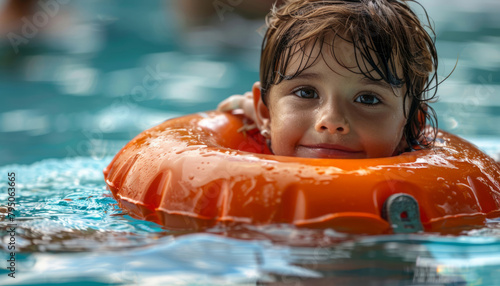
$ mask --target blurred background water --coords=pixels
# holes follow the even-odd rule
[[[135,220],[119,209],[103,183],[102,170],[121,147],[138,133],[169,118],[215,108],[218,102],[230,95],[246,92],[257,79],[264,16],[272,1],[180,0],[40,0],[36,1],[0,0],[0,182],[2,189],[0,205],[5,205],[8,196],[3,190],[9,172],[16,172],[18,208],[16,212],[17,226],[18,274],[14,280],[7,277],[7,221],[2,221],[1,285],[136,285],[232,285],[236,284],[317,285],[356,285],[362,281],[370,285],[492,285],[500,279],[500,229],[494,220],[484,229],[469,231],[458,237],[427,235],[369,237],[351,237],[328,230],[318,231],[298,230],[288,226],[250,227],[243,229],[213,229],[204,234],[172,233],[152,223]],[[433,105],[439,115],[439,127],[467,138],[498,160],[500,152],[500,20],[497,16],[500,6],[497,0],[426,0],[421,2],[435,23],[440,64],[439,76],[444,78],[456,67],[450,77],[439,87],[439,101]]]
[[[140,2],[131,0],[117,1],[61,1],[24,1],[41,9],[36,12],[24,12],[23,21],[16,26],[4,25],[0,59],[0,166],[15,163],[32,163],[45,158],[113,155],[123,143],[141,131],[171,117],[215,108],[218,102],[229,95],[249,90],[253,82],[258,80],[259,53],[264,14],[270,1],[262,0],[251,6],[244,1],[232,1],[233,6],[223,1],[167,1],[153,0]],[[439,101],[433,106],[437,109],[441,128],[464,136],[487,148],[497,148],[488,152],[495,156],[500,147],[489,146],[500,134],[500,96],[498,96],[500,76],[500,21],[494,12],[500,8],[497,1],[429,1],[422,2],[435,22],[440,63],[440,75],[443,79],[457,65],[452,75],[439,87]],[[2,0],[0,5],[7,8],[12,1]]]

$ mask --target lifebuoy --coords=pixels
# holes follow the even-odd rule
[[[135,217],[159,223],[170,229],[188,230],[205,228],[220,223],[270,224],[288,223],[299,227],[330,228],[343,232],[374,234],[423,231],[450,233],[453,229],[485,224],[486,218],[500,217],[500,168],[494,161],[471,144],[454,135],[439,130],[435,147],[401,154],[393,157],[373,159],[313,159],[278,156],[271,155],[258,132],[237,132],[243,125],[242,117],[226,113],[208,112],[171,119],[138,135],[121,150],[104,171],[105,182],[122,208]]]

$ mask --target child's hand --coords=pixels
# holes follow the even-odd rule
[[[237,109],[242,109],[245,116],[253,121],[256,119],[255,114],[253,98],[252,92],[247,92],[243,95],[233,95],[219,103],[218,108],[217,106],[217,111],[223,111],[221,112],[231,111]]]
[[[233,95],[219,103],[217,110],[224,112],[239,109],[243,111],[244,116],[251,120],[254,123],[256,119],[254,107],[253,96],[252,92],[247,92],[243,95]],[[239,131],[244,131],[253,129],[257,127],[255,124],[245,124]]]

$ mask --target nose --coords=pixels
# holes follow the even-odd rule
[[[329,107],[325,107],[320,110],[318,116],[315,127],[316,131],[321,132],[328,132],[332,134],[336,133],[343,134],[347,134],[350,132],[350,128],[349,123],[345,115],[345,111],[344,113],[339,106],[331,106]]]

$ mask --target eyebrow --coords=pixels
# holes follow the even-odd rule
[[[369,78],[365,77],[360,80],[360,83],[368,85],[373,85],[388,89],[393,89],[392,85],[382,80],[373,80]]]
[[[359,80],[359,83],[367,85],[374,85],[383,88],[392,90],[393,86],[383,80],[373,80],[369,78],[365,77],[364,77]],[[321,77],[318,73],[310,72],[303,72],[295,76],[291,75],[286,75],[283,77],[287,80],[302,79],[308,79],[308,80],[321,78]]]
[[[296,75],[294,77],[294,74],[290,75],[284,75],[284,79],[288,80],[301,79],[307,79],[311,80],[312,79],[317,79],[322,77],[318,74],[313,72],[303,72]]]

